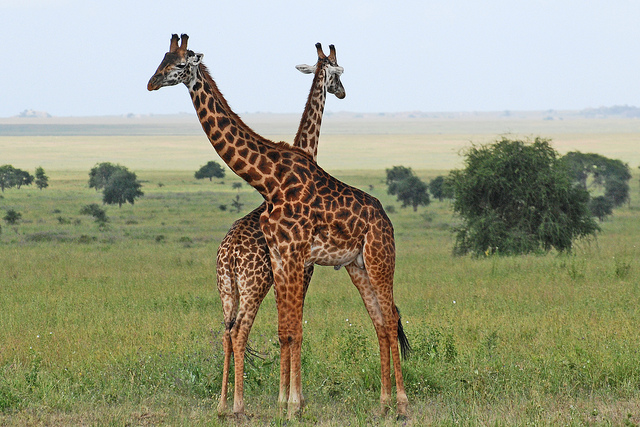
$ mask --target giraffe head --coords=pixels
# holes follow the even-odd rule
[[[341,82],[340,77],[345,70],[337,64],[336,53],[334,45],[329,45],[330,51],[329,56],[326,56],[323,51],[320,43],[316,43],[316,47],[318,55],[318,60],[316,64],[312,66],[304,64],[295,66],[298,70],[306,74],[315,73],[320,69],[324,69],[327,74],[326,79],[326,87],[328,92],[334,94],[337,98],[342,99],[347,95]]]
[[[179,38],[177,34],[173,34],[171,39],[169,52],[166,53],[161,63],[153,76],[149,81],[147,87],[149,91],[153,91],[165,86],[170,86],[182,83],[189,84],[195,78],[197,67],[201,63],[203,55],[199,53],[195,53],[187,49],[188,35],[184,34]],[[180,45],[177,44],[180,39]]]

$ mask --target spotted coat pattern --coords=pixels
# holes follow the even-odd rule
[[[260,305],[273,284],[273,276],[267,243],[260,226],[260,216],[267,206],[264,202],[259,207],[235,222],[220,244],[217,254],[217,282],[223,308],[225,327],[223,342],[225,356],[223,368],[222,388],[218,411],[222,415],[227,411],[227,395],[231,354],[234,355],[235,378],[234,383],[234,414],[238,416],[244,413],[243,387],[244,359],[248,337]],[[331,45],[329,57],[325,56],[319,43],[315,45],[318,51],[318,60],[315,66],[307,69],[315,69],[312,85],[294,142],[294,146],[301,148],[315,160],[317,156],[317,148],[327,89],[339,98],[344,98],[345,93],[338,74],[329,75],[327,66],[337,66],[335,55],[335,48]],[[313,264],[305,267],[305,291],[313,273]]]
[[[401,416],[407,416],[408,402],[404,387],[400,362],[399,335],[401,331],[398,312],[393,300],[393,277],[395,265],[395,246],[392,224],[377,199],[332,177],[316,164],[312,157],[302,150],[284,143],[274,143],[256,134],[233,112],[201,61],[203,56],[186,49],[188,36],[184,35],[178,47],[178,36],[174,35],[168,52],[148,84],[149,91],[181,82],[187,86],[202,127],[214,148],[231,169],[260,193],[266,201],[266,208],[260,215],[260,226],[267,242],[273,272],[278,313],[278,330],[281,352],[279,405],[281,409],[287,408],[289,418],[295,417],[301,409],[302,401],[300,356],[302,340],[302,319],[305,290],[305,267],[314,264],[344,266],[361,295],[375,328],[379,343],[381,366],[381,406],[385,412],[391,403],[391,363],[395,375],[397,412]]]

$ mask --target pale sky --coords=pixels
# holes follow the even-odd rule
[[[295,70],[295,64],[316,62],[314,43],[335,44],[339,63],[345,68],[342,80],[348,96],[343,100],[329,98],[326,110],[351,112],[557,110],[619,105],[640,105],[640,0],[426,0],[392,1],[362,0],[328,0],[313,3],[299,0],[242,1],[88,0],[0,0],[0,32],[3,43],[3,60],[0,82],[0,117],[9,117],[29,108],[59,116],[193,113],[193,107],[184,85],[148,93],[146,84],[168,49],[171,33],[188,33],[190,49],[204,54],[204,61],[235,112],[302,113],[312,78]]]

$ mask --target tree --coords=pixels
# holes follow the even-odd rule
[[[594,235],[599,229],[589,210],[589,193],[581,186],[574,185],[570,170],[551,146],[548,140],[537,138],[532,142],[503,138],[495,143],[472,147],[465,154],[465,169],[450,172],[450,178],[454,191],[454,212],[462,218],[462,224],[454,229],[455,237],[454,253],[460,255],[471,253],[477,255],[492,253],[517,254],[548,251],[554,248],[559,251],[570,251],[575,239]]]
[[[569,169],[572,179],[583,188],[588,189],[592,187],[599,188],[604,188],[605,195],[612,203],[614,208],[620,206],[629,200],[629,181],[631,177],[628,164],[616,159],[610,159],[602,155],[591,153],[576,152],[568,152],[562,159]]]
[[[133,205],[136,198],[143,196],[144,194],[141,190],[141,184],[137,179],[136,174],[127,170],[126,168],[122,168],[113,173],[109,178],[103,189],[103,203],[108,204],[118,204],[120,208],[122,204],[128,202]]]
[[[438,176],[429,182],[429,190],[432,196],[436,198],[440,201],[444,199],[453,199],[453,194],[452,189],[450,183],[446,180],[444,176]]]
[[[397,183],[414,175],[414,173],[411,168],[409,168],[402,166],[395,166],[390,169],[386,169],[386,183],[388,187],[388,194],[395,194],[395,187]]]
[[[89,187],[94,188],[98,191],[104,188],[112,174],[118,170],[126,170],[126,168],[122,166],[113,164],[109,162],[97,163],[90,171],[89,174]]]
[[[37,187],[41,190],[48,187],[48,178],[43,168],[42,167],[38,167],[35,172],[35,182]]]
[[[624,181],[615,178],[611,178],[606,180],[605,185],[605,190],[604,197],[611,201],[613,207],[618,207],[629,201],[629,193],[630,191],[628,182]]]
[[[427,185],[417,177],[411,169],[403,166],[395,166],[391,169],[386,170],[387,177],[386,181],[388,186],[388,194],[396,195],[398,201],[402,201],[402,207],[412,206],[415,213],[419,205],[427,206],[430,202],[429,195],[427,191]]]
[[[5,165],[0,167],[0,188],[3,193],[6,188],[18,187],[18,189],[23,185],[29,185],[34,181],[34,177],[26,171],[16,168],[11,165]]]
[[[194,175],[196,179],[201,179],[208,178],[211,182],[213,177],[220,178],[224,178],[225,174],[225,169],[221,165],[214,161],[209,161],[206,165],[202,166],[198,171],[196,171]]]
[[[604,196],[598,196],[589,200],[589,208],[593,216],[598,218],[601,222],[604,221],[605,217],[612,214],[613,210],[613,204],[611,200]]]
[[[20,189],[22,185],[30,185],[34,182],[34,178],[29,172],[19,169],[15,169],[14,180],[15,186],[19,189]]]
[[[15,168],[11,165],[4,165],[0,167],[0,188],[4,193],[5,188],[11,188],[14,184],[14,180]]]
[[[21,213],[18,212],[13,209],[9,209],[3,219],[8,223],[6,224],[12,225],[16,224],[21,218],[22,217]]]
[[[236,195],[235,199],[233,200],[231,204],[238,214],[239,213],[240,213],[244,203],[240,202],[240,195]]]

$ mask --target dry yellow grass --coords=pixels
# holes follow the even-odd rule
[[[506,118],[496,114],[445,114],[414,117],[405,115],[367,115],[328,114],[324,121],[318,162],[327,170],[380,170],[396,165],[408,166],[418,170],[448,170],[462,166],[461,150],[473,143],[488,143],[505,134],[526,137],[539,136],[552,139],[554,147],[562,154],[574,150],[597,153],[628,162],[634,169],[640,162],[640,120],[619,118],[587,119],[574,114],[564,118],[556,114],[553,120],[545,120],[543,114],[514,114]],[[218,159],[194,117],[188,115],[165,119],[115,119],[111,118],[73,119],[41,119],[37,122],[15,119],[0,119],[0,148],[2,163],[29,170],[38,166],[54,170],[87,170],[99,162],[108,161],[122,164],[134,170],[194,170],[211,159]],[[298,115],[249,115],[244,118],[255,130],[273,140],[291,142],[296,131]]]

